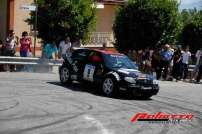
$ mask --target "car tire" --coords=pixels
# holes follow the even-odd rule
[[[71,82],[71,73],[69,68],[65,66],[62,66],[60,69],[60,73],[59,71],[60,75],[60,81],[63,85],[67,85],[71,84],[72,80]]]
[[[103,82],[102,85],[102,92],[105,96],[112,97],[113,97],[118,94],[117,83],[114,79],[115,78],[110,77],[106,77]]]

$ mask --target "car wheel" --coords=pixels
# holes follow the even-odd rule
[[[102,91],[104,94],[105,95],[109,97],[111,97],[115,95],[116,95],[117,92],[116,85],[117,87],[116,82],[113,78],[108,77],[106,78],[105,78],[102,84]]]
[[[70,71],[68,67],[64,66],[63,65],[60,69],[60,80],[62,84],[70,84],[71,82],[70,75]]]

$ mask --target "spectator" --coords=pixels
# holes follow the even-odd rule
[[[56,48],[56,43],[54,42],[50,43],[48,43],[44,46],[43,50],[44,54],[43,52],[45,58],[48,59],[57,59],[58,53],[57,46]]]
[[[188,71],[188,67],[191,56],[191,54],[189,50],[189,46],[188,48],[187,46],[184,52],[182,52],[182,72],[181,77],[185,80],[187,77]]]
[[[25,30],[22,34],[22,38],[20,40],[20,45],[21,43],[20,50],[20,56],[23,57],[28,57],[30,55],[31,51],[31,46],[32,42],[30,37],[29,37],[27,32]]]
[[[200,82],[201,77],[202,73],[202,46],[201,49],[197,51],[196,56],[197,60],[196,65],[194,72],[194,74],[195,76],[197,71],[198,73],[198,74],[196,78],[196,81],[199,82]]]
[[[132,50],[132,52],[131,57],[132,55],[131,59],[136,62],[137,62],[137,54],[136,50]]]
[[[0,56],[4,55],[3,54],[3,43],[1,39],[0,41]],[[4,70],[3,67],[2,63],[1,65],[0,63],[0,72]]]
[[[68,37],[66,37],[65,40],[60,42],[59,47],[59,58],[62,57],[64,59],[67,53],[71,53],[71,49],[72,45],[71,46],[70,38]]]
[[[0,56],[4,55],[3,54],[3,43],[1,39],[0,41]]]
[[[163,50],[160,51],[161,60],[160,63],[160,68],[159,72],[160,74],[163,70],[163,74],[162,75],[164,80],[166,80],[168,76],[170,64],[172,60],[173,56],[173,53],[170,48],[170,45],[166,44],[163,49]]]
[[[102,45],[101,51],[102,50],[106,50],[107,44],[105,41]]]
[[[132,50],[128,50],[127,56],[132,60],[133,60],[132,57]]]
[[[202,75],[202,64],[200,62],[199,70],[196,80],[197,83],[199,83],[201,79]]]
[[[151,66],[152,66],[153,73],[156,73],[156,79],[160,79],[161,75],[160,64],[161,56],[160,58],[160,53],[158,52],[160,52],[158,48],[155,48],[153,53],[152,56]]]
[[[82,44],[81,40],[77,37],[76,37],[72,44],[72,48],[75,49],[73,48],[78,48],[82,46]]]
[[[141,72],[142,70],[143,72],[143,50],[138,50],[136,54],[136,62]]]
[[[15,36],[15,34],[13,30],[11,30],[10,29],[9,34],[6,39],[6,42],[3,53],[5,57],[6,56],[13,56],[11,57],[15,56],[16,50],[16,45],[18,45],[18,38],[19,37]],[[15,71],[15,65],[10,65],[10,67],[9,67],[11,72]]]
[[[15,36],[15,34],[13,30],[11,30],[10,29],[9,34],[6,39],[6,42],[4,51],[4,55],[7,56],[15,56],[16,49],[16,45],[18,45],[18,38],[19,37]]]
[[[145,73],[151,73],[152,69],[151,70],[152,67],[151,66],[152,56],[153,50],[151,50],[148,48],[146,48],[143,54],[143,69]]]
[[[173,63],[172,74],[173,78],[177,79],[175,80],[177,81],[181,79],[181,70],[182,60],[181,55],[182,57],[182,52],[180,48],[177,48],[177,50],[175,50],[173,59]]]

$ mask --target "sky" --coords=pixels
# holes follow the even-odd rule
[[[202,9],[202,0],[181,0],[180,9],[194,9],[192,8]]]

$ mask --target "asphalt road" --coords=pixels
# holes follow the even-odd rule
[[[124,95],[118,98],[110,98],[104,97],[96,93],[91,89],[87,90],[79,84],[74,84],[70,87],[64,87],[60,85],[57,74],[22,73],[21,73],[0,73],[0,134],[174,134],[202,134],[202,84],[194,84],[179,82],[160,82],[160,91],[158,95],[153,97],[149,100],[141,100],[129,99]],[[153,114],[157,112],[162,112],[174,114],[185,113],[193,113],[194,115],[193,120],[181,122],[176,124],[154,123],[141,122],[131,123],[131,119],[137,112],[148,112],[149,114]]]

